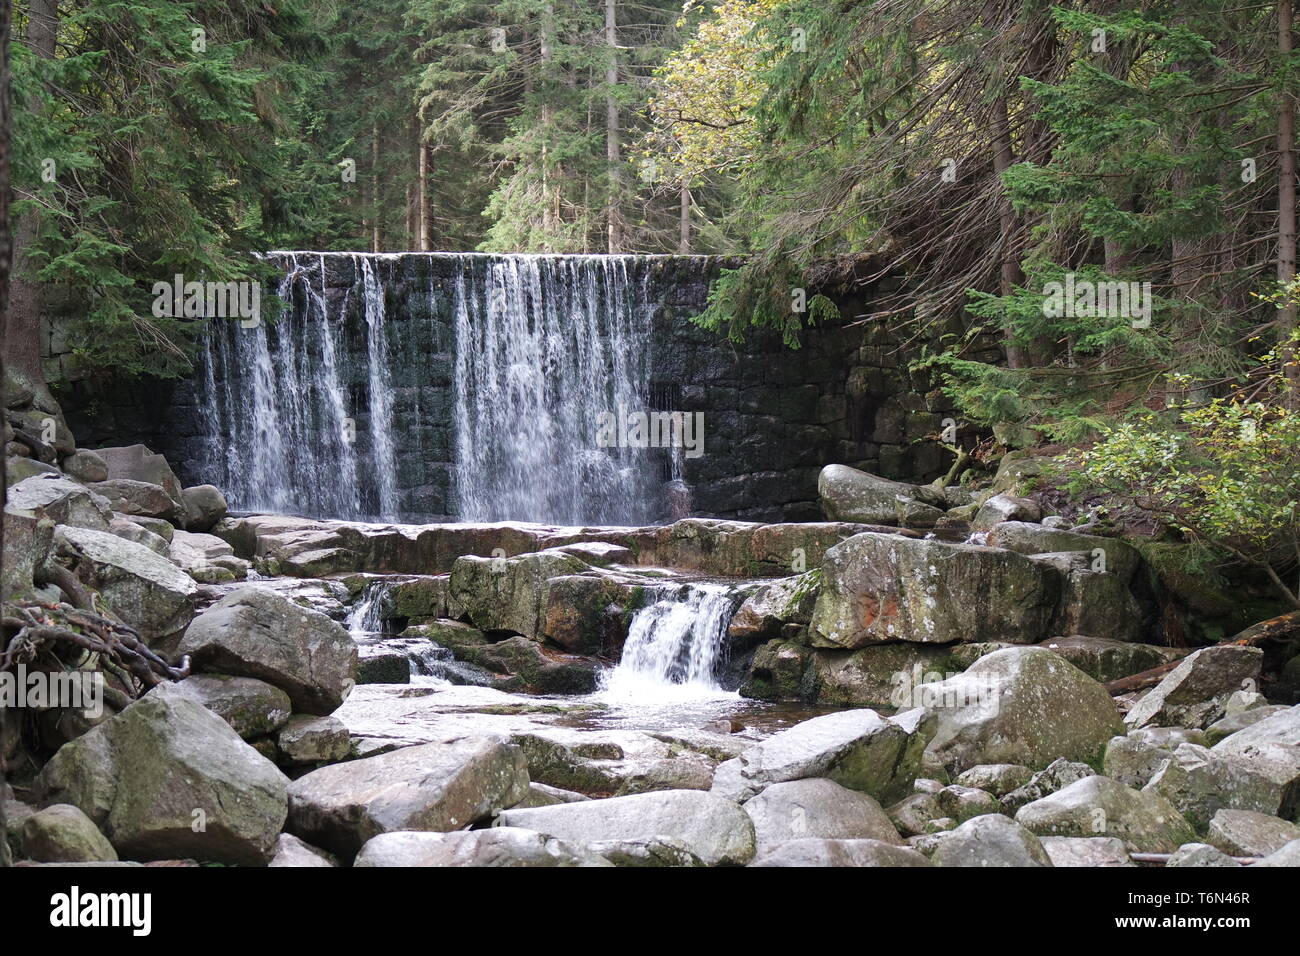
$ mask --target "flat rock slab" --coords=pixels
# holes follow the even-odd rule
[[[349,858],[376,834],[400,830],[449,831],[469,826],[523,800],[528,794],[528,775],[522,751],[496,736],[473,736],[447,742],[408,747],[373,757],[327,766],[299,778],[289,787],[289,831],[308,842]]]
[[[745,803],[743,808],[753,821],[760,854],[777,844],[804,838],[839,840],[868,839],[897,844],[903,841],[881,806],[868,795],[847,789],[827,779],[814,778],[771,785]]]
[[[414,832],[395,832],[378,835],[367,842],[353,863],[355,867],[608,867],[614,865],[603,857],[562,840],[534,831],[510,827],[496,827],[491,829],[448,833]]]
[[[745,865],[753,858],[755,851],[755,832],[749,816],[735,803],[706,792],[691,790],[663,791],[528,809],[507,810],[498,817],[497,825],[535,830],[580,845],[604,842],[666,837],[678,840],[708,865]]]

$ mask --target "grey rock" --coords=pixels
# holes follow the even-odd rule
[[[1300,840],[1294,840],[1264,857],[1252,866],[1258,867],[1295,867],[1300,866]]]
[[[183,509],[178,500],[157,484],[129,479],[121,478],[87,484],[88,488],[107,499],[113,510],[127,514],[162,519],[174,524],[182,522]]]
[[[954,830],[944,835],[931,856],[933,865],[951,867],[1049,867],[1053,865],[1051,858],[1036,835],[1005,816],[991,814],[966,821]]]
[[[56,524],[106,531],[113,516],[109,500],[84,486],[60,475],[39,475],[24,480],[8,488],[6,501],[8,507],[30,512],[41,518],[48,518]]]
[[[986,500],[979,508],[972,522],[972,530],[977,532],[988,531],[995,525],[1005,521],[1039,522],[1042,517],[1041,507],[1033,500],[1008,494],[998,494]]]
[[[1016,813],[1015,820],[1040,836],[1069,836],[1076,837],[1109,836],[1120,839],[1137,852],[1172,852],[1179,846],[1194,839],[1194,834],[1188,823],[1170,802],[1159,794],[1133,790],[1105,777],[1095,775],[1083,778],[1055,793],[1026,805]]]
[[[617,866],[628,867],[702,867],[706,865],[682,840],[668,837],[647,837],[625,840],[600,841],[589,844],[586,849],[606,859]]]
[[[804,838],[781,843],[764,852],[750,866],[755,867],[916,867],[929,866],[930,862],[924,855],[913,849],[871,839],[830,839]]]
[[[64,472],[79,481],[88,483],[107,480],[109,476],[108,466],[104,459],[97,453],[88,449],[77,449],[73,454],[64,458],[61,464]]]
[[[281,688],[288,694],[296,712],[326,716],[343,703],[355,684],[357,649],[346,630],[320,612],[305,608],[270,590],[250,587],[233,591],[190,623],[179,646],[180,653],[192,655],[194,669],[258,678]]]
[[[752,859],[755,851],[754,827],[745,811],[730,801],[706,792],[691,790],[655,792],[528,809],[507,810],[497,818],[496,825],[530,829],[581,845],[604,842],[666,837],[677,839],[708,865],[744,865]]]
[[[287,763],[298,766],[319,763],[331,763],[347,759],[351,750],[351,741],[346,726],[336,718],[307,715],[293,715],[279,732],[276,739],[279,752]]]
[[[1214,814],[1207,831],[1206,841],[1229,855],[1247,857],[1265,857],[1280,850],[1289,843],[1300,838],[1300,829],[1295,824],[1271,815],[1247,810],[1221,809]]]
[[[291,714],[291,705],[288,697],[282,690],[258,679],[218,674],[198,674],[189,677],[175,685],[178,690],[185,693],[224,720],[246,741],[272,733],[285,725]]]
[[[1091,766],[1080,762],[1073,762],[1060,758],[1032,776],[1024,786],[1002,796],[1000,805],[1003,812],[1013,813],[1021,807],[1060,790],[1076,781],[1095,774]]]
[[[996,797],[1000,797],[1027,784],[1035,772],[1031,768],[1018,764],[984,764],[974,766],[958,775],[955,781],[958,785],[980,789],[990,793]]]
[[[1141,727],[1153,723],[1166,726],[1203,727],[1222,717],[1226,698],[1248,682],[1257,682],[1264,654],[1258,647],[1222,645],[1204,648],[1190,655],[1135,704],[1124,719],[1129,727]]]
[[[21,842],[24,857],[41,862],[93,862],[116,861],[119,857],[110,842],[102,835],[91,819],[77,807],[65,804],[55,804],[28,816],[22,826]]]
[[[339,866],[337,860],[330,854],[311,846],[293,835],[286,833],[281,833],[277,840],[274,856],[267,866],[271,868],[331,868]]]
[[[1241,867],[1238,862],[1217,848],[1203,843],[1188,843],[1178,848],[1166,863],[1166,867],[1183,868],[1218,867]]]
[[[309,842],[349,858],[371,838],[381,833],[403,830],[453,831],[488,819],[503,808],[514,805],[526,797],[529,777],[521,750],[496,737],[480,736],[406,747],[376,756],[327,766],[300,777],[289,786],[289,831]]]
[[[1122,840],[1110,837],[1048,837],[1039,838],[1055,867],[1135,867]]]
[[[590,867],[612,866],[609,861],[583,848],[543,834],[519,828],[496,827],[492,829],[443,833],[437,832],[401,831],[380,834],[372,838],[363,846],[354,863],[355,867]]]
[[[1181,744],[1143,789],[1159,793],[1169,799],[1195,828],[1203,831],[1220,809],[1248,810],[1271,815],[1293,811],[1300,788],[1279,784],[1247,757],[1214,751],[1194,744]]]
[[[813,778],[774,784],[746,802],[742,807],[752,820],[759,854],[779,843],[806,838],[837,839],[869,839],[898,844],[902,840],[886,813],[874,799],[865,794],[849,790],[827,779]]]
[[[183,517],[185,529],[192,532],[208,532],[227,514],[228,508],[227,502],[221,490],[212,485],[199,485],[183,489],[180,496],[183,509]]]

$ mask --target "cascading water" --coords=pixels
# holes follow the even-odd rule
[[[719,584],[692,584],[683,586],[638,611],[633,617],[619,664],[606,674],[603,695],[609,701],[646,704],[667,703],[688,699],[730,696],[719,684],[718,673],[729,624],[741,597],[732,587]]]
[[[278,252],[265,257],[285,269],[277,293],[286,306],[283,316],[247,327],[233,321],[215,322],[197,385],[205,432],[194,476],[222,487],[235,510],[288,513],[356,520],[514,520],[569,524],[647,524],[666,516],[659,471],[668,453],[600,441],[602,416],[649,411],[653,316],[664,293],[652,257],[453,254],[413,255]]]
[[[631,257],[565,257],[511,256],[491,259],[484,269],[463,268],[456,283],[456,472],[460,518],[475,521],[523,519],[562,524],[644,524],[654,519],[656,508],[653,463],[643,448],[597,447],[600,415],[647,409],[652,321],[644,274],[634,281]]]
[[[233,508],[354,519],[381,517],[393,507],[391,484],[384,481],[394,470],[394,447],[381,436],[360,447],[349,392],[356,373],[344,359],[345,307],[331,314],[327,293],[325,254],[282,254],[286,270],[277,294],[290,307],[275,322],[263,320],[251,327],[228,321],[214,322],[200,380],[208,430],[203,473],[224,490]],[[367,261],[363,309],[372,345],[371,411],[384,420],[387,359],[383,352],[385,342],[382,294]]]

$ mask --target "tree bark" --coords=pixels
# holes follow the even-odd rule
[[[1296,113],[1295,98],[1289,88],[1283,88],[1280,97],[1278,124],[1278,147],[1280,160],[1278,194],[1279,219],[1277,277],[1282,285],[1291,282],[1296,276],[1296,158],[1295,153]],[[1281,345],[1280,355],[1286,380],[1290,386],[1285,397],[1287,407],[1293,410],[1300,408],[1300,370],[1293,338],[1297,325],[1297,306],[1288,296],[1288,302],[1278,313],[1277,332]],[[1292,24],[1293,18],[1293,0],[1280,0],[1277,6],[1278,20],[1278,48],[1281,61],[1289,61],[1293,48]]]
[[[429,146],[423,142],[423,137],[421,132],[418,148],[419,156],[418,197],[419,251],[432,251],[432,218],[430,210],[430,194],[428,182],[431,167]]]
[[[618,105],[616,91],[619,76],[617,50],[617,17],[616,0],[605,0],[605,36],[608,52],[606,75],[606,122],[607,160],[609,168],[609,189],[607,205],[608,253],[617,254],[623,251],[623,227],[619,206],[622,190],[621,151]]]
[[[371,177],[371,206],[372,210],[371,237],[371,251],[376,254],[381,251],[380,192],[379,160],[380,156],[379,139],[379,130],[377,124],[372,124]]]
[[[680,191],[679,226],[679,233],[678,254],[688,256],[691,252],[691,225],[690,212],[691,196],[688,184],[683,180]]]
[[[32,403],[44,411],[55,412],[58,408],[48,390],[41,365],[40,330],[42,296],[40,287],[33,274],[35,267],[30,255],[39,233],[39,219],[35,212],[24,214],[14,229],[12,239],[12,269],[8,306],[0,315],[0,330],[5,342],[6,365],[4,381],[5,406]],[[51,60],[55,55],[57,36],[57,0],[30,0],[27,45],[40,57]]]

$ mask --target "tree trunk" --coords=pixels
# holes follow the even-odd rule
[[[379,141],[379,130],[377,124],[372,124],[371,193],[372,222],[371,251],[376,254],[381,252],[380,191],[379,160],[380,156]]]
[[[33,274],[35,268],[29,254],[39,234],[39,219],[33,211],[22,216],[13,233],[12,271],[9,306],[0,315],[7,362],[4,380],[5,406],[32,403],[43,411],[56,412],[57,406],[49,392],[42,372],[40,341],[41,289]],[[57,0],[30,0],[27,44],[40,58],[54,58],[57,39]]]
[[[1295,154],[1296,116],[1295,99],[1290,90],[1285,87],[1281,92],[1278,123],[1278,145],[1280,161],[1278,195],[1279,220],[1277,277],[1280,283],[1290,283],[1296,276],[1296,159]],[[1280,311],[1277,321],[1284,375],[1290,386],[1285,397],[1287,407],[1293,410],[1300,409],[1300,368],[1296,367],[1297,356],[1293,338],[1297,325],[1297,307],[1293,300]],[[1280,60],[1289,60],[1293,47],[1292,27],[1293,13],[1293,0],[1281,0],[1278,4],[1278,46]]]
[[[609,168],[609,189],[607,205],[608,250],[611,255],[623,252],[623,228],[619,206],[622,190],[621,150],[618,107],[616,89],[619,77],[617,51],[617,21],[616,0],[605,0],[605,27],[608,56],[606,75],[606,122],[607,160]]]
[[[419,232],[419,251],[432,251],[432,219],[430,209],[430,194],[428,181],[431,167],[429,146],[424,143],[421,135],[419,142],[418,212]]]
[[[1024,275],[1018,260],[1017,220],[1009,199],[1003,194],[999,201],[999,217],[1003,246],[1000,268],[1000,293],[1005,296],[1011,294],[1015,288],[1024,283]],[[994,172],[999,181],[999,191],[1005,193],[1001,184],[1001,175],[1012,166],[1014,161],[1009,125],[1007,101],[1004,97],[994,103],[992,138]],[[1005,334],[1005,345],[1008,367],[1021,368],[1026,366],[1023,348],[1015,342],[1013,330],[1008,328]]]
[[[689,188],[684,179],[680,190],[679,233],[678,254],[688,256],[691,252],[691,228],[690,211],[691,197]]]
[[[553,61],[554,5],[547,3],[539,33],[540,55],[543,80],[546,84],[541,117],[543,141],[542,148],[542,185],[543,229],[548,251],[552,251],[557,238],[556,205],[552,198],[552,184],[550,146],[553,122],[553,111],[550,102],[550,91],[551,65]]]

